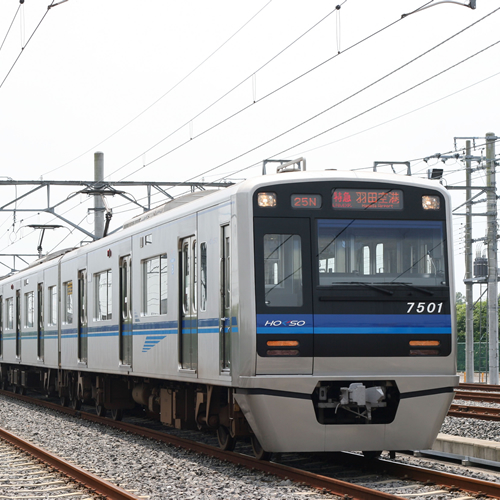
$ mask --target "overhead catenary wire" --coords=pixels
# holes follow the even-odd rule
[[[206,107],[188,120],[173,130],[173,131],[137,156],[105,177],[108,178],[121,170],[156,147],[201,116],[236,90],[251,79],[254,80],[256,74],[262,70],[284,53],[318,26],[338,9],[335,8],[299,36],[251,73],[251,74],[227,91]],[[327,63],[337,55],[335,55],[311,70],[316,69]],[[228,117],[231,118],[252,106],[248,105],[235,114]],[[254,95],[253,104],[273,94],[271,93],[257,101]],[[309,70],[298,78],[300,78],[312,71]],[[189,142],[194,138],[190,134],[190,140],[185,142]],[[348,48],[353,48],[354,46]]]
[[[136,120],[143,115],[179,86],[194,73],[226,45],[252,21],[273,1],[270,0],[260,9],[228,38],[205,58],[157,99],[142,111],[127,122],[117,130],[87,150],[71,160],[43,174],[46,175],[56,171],[66,166],[87,154],[123,130]]]
[[[4,78],[0,84],[0,88],[2,88],[5,82],[13,70],[20,58],[26,48],[39,28],[42,23],[43,22],[55,1],[56,0],[52,0],[51,4],[50,4],[42,17],[35,28],[26,42],[22,47],[21,50],[8,71]]]
[[[353,134],[308,150],[296,154],[301,157],[305,153],[333,144],[360,134],[386,124],[437,103],[447,98],[469,89],[474,86],[484,82],[496,76],[500,75],[500,71],[465,87],[415,109],[383,122]],[[226,173],[224,176],[217,178],[216,182],[219,182],[223,179],[229,178],[247,169],[260,165],[260,161],[247,167]],[[369,166],[352,169],[354,171],[369,170],[374,167],[371,165]],[[194,177],[190,178],[186,182],[200,176],[205,175],[211,171],[206,171]],[[423,161],[424,157],[421,158],[410,160],[410,162]],[[297,146],[293,146],[286,150],[285,152],[295,148]],[[453,153],[453,151],[448,151],[448,152],[442,154],[445,155]],[[282,153],[277,153],[270,158],[278,156]],[[423,170],[425,170],[430,166],[426,165]],[[119,207],[126,206],[127,204],[119,205]]]
[[[9,28],[8,28],[5,36],[0,46],[0,51],[1,51],[5,43],[10,32],[20,10],[22,4],[20,3],[9,26]]]
[[[499,7],[431,48],[378,79],[329,107],[282,133],[235,157],[228,162],[233,161],[277,139],[315,119],[329,111],[351,99],[384,80],[450,41],[500,10]],[[167,152],[161,155],[121,179],[123,180],[133,175],[191,142],[233,118],[255,104],[251,103],[221,120],[188,140],[171,149]],[[388,102],[439,75],[466,61],[466,59],[442,72],[396,96],[356,116],[309,139],[298,144],[299,145],[315,138],[366,113],[379,106]],[[337,54],[286,83],[270,92],[256,101],[258,103],[295,82],[306,75],[338,56]],[[360,41],[356,42],[339,55],[345,54],[350,49],[356,46],[393,25],[398,21],[396,21]],[[115,173],[124,168],[125,165],[112,172]],[[472,56],[478,55],[481,51]],[[227,161],[220,166],[227,164]]]
[[[464,63],[491,48],[499,44],[500,40],[497,41],[441,71],[428,78],[385,100],[349,118],[310,137],[292,146],[278,152],[269,157],[274,158],[284,154],[290,150],[317,138],[372,111],[384,105],[438,77]],[[338,105],[337,103],[310,118],[294,126],[266,141],[230,159],[189,179],[192,180],[201,175],[205,175],[240,158],[281,137],[294,130]],[[235,171],[236,174],[260,164],[260,162],[254,164]]]
[[[440,98],[392,118],[367,128],[327,143],[296,153],[297,156],[302,156],[308,153],[337,143],[346,140],[377,128],[402,118],[433,105],[458,94],[475,86],[487,81],[492,78],[499,76],[500,72],[496,73],[478,81]],[[354,170],[364,170],[371,167],[362,167],[357,169],[351,169]]]

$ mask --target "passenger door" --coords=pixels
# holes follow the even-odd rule
[[[181,276],[180,283],[181,290],[179,296],[181,297],[180,310],[180,322],[179,329],[180,335],[180,352],[179,354],[181,369],[193,370],[197,370],[198,350],[197,300],[197,265],[196,238],[192,236],[181,240],[180,263]]]
[[[220,312],[219,325],[220,359],[220,367],[222,372],[229,372],[231,364],[231,291],[230,268],[230,252],[231,248],[230,233],[230,226],[226,225],[221,228],[221,249],[220,272]]]
[[[21,332],[21,303],[20,290],[16,290],[16,312],[15,310],[16,318],[15,322],[16,330],[16,358],[21,359],[21,337],[22,333]]]
[[[38,283],[37,296],[37,358],[42,361],[44,357],[44,310],[43,293],[44,295],[43,283]]]
[[[132,329],[131,276],[131,260],[130,256],[125,256],[120,259],[120,319],[119,338],[120,364],[132,366],[132,358],[133,334]]]
[[[88,363],[88,334],[87,311],[87,270],[80,270],[78,273],[78,361],[84,363]]]

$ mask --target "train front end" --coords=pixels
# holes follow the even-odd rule
[[[430,448],[453,399],[453,388],[457,385],[450,201],[448,193],[436,182],[416,180],[408,177],[329,172],[310,173],[301,172],[271,176],[255,183],[248,196],[253,216],[253,272],[241,268],[240,278],[247,272],[254,291],[246,304],[239,298],[243,329],[239,350],[254,353],[251,363],[241,367],[236,398],[260,444],[269,452],[358,450],[371,451]]]

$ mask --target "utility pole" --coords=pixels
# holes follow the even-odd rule
[[[473,302],[472,261],[472,203],[471,199],[472,195],[471,184],[472,175],[471,174],[471,141],[467,139],[466,144],[466,207],[465,240],[465,268],[466,328],[466,383],[474,383],[474,342],[473,319],[473,310],[474,306]]]
[[[496,193],[495,170],[495,146],[496,136],[492,133],[486,133],[486,159],[487,187],[490,188],[487,192],[487,230],[488,252],[488,313],[489,335],[489,384],[499,384],[499,366],[498,349],[499,345],[498,336],[498,275],[497,252],[497,208]]]

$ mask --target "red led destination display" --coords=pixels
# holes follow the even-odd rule
[[[337,189],[332,192],[332,207],[341,210],[403,210],[403,194],[402,190],[394,189],[389,190],[359,189]]]
[[[291,198],[291,202],[292,208],[299,209],[317,209],[321,208],[322,204],[322,199],[321,195],[317,194],[294,194]]]

